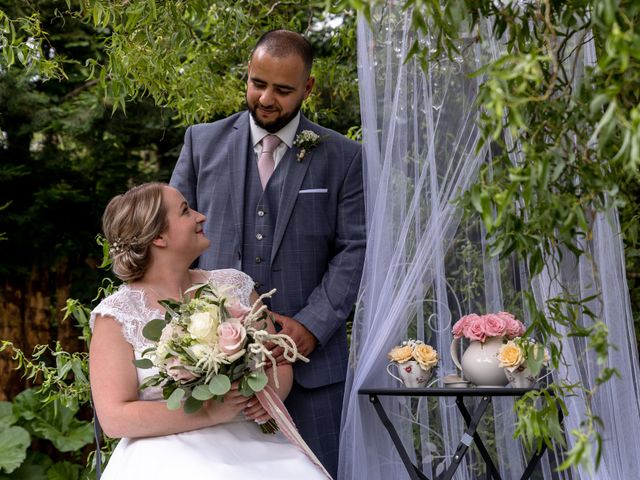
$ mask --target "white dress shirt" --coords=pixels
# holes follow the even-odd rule
[[[300,111],[286,126],[277,132],[273,133],[273,134],[278,136],[282,142],[278,146],[273,152],[273,156],[275,164],[274,168],[278,166],[279,162],[284,156],[288,149],[292,147],[295,136],[300,120]],[[256,160],[258,159],[262,151],[262,139],[271,133],[256,124],[251,114],[249,116],[251,136]]]

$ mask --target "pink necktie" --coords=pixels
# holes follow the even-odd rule
[[[263,190],[264,190],[269,179],[275,168],[275,163],[273,153],[281,142],[281,140],[278,136],[270,134],[262,138],[262,151],[258,160],[258,166],[259,174]]]

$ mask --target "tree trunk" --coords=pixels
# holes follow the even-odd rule
[[[62,321],[64,314],[62,310],[70,293],[70,278],[67,263],[63,262],[52,271],[33,268],[30,277],[25,283],[5,281],[0,296],[0,340],[6,340],[11,342],[29,357],[37,345],[47,344],[53,346],[55,340],[59,341],[65,350],[73,352],[85,349],[84,344],[78,337],[80,332],[72,319]],[[24,372],[15,370],[17,363],[11,359],[11,351],[0,352],[0,400],[7,400],[12,398],[18,393],[32,384],[22,377]]]
[[[4,340],[11,341],[17,348],[24,349],[24,344],[23,331],[22,327],[23,295],[21,290],[16,289],[7,282],[5,282],[0,297],[0,340]],[[24,382],[21,379],[21,373],[15,370],[15,363],[11,358],[12,351],[8,350],[0,353],[0,400],[8,400],[23,389]]]

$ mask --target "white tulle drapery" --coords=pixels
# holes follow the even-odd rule
[[[640,456],[632,451],[640,434],[640,406],[638,402],[638,366],[632,317],[630,313],[619,230],[614,210],[596,217],[593,237],[584,248],[590,253],[574,265],[563,261],[560,272],[548,272],[529,280],[522,265],[515,259],[497,259],[487,255],[484,231],[477,220],[464,217],[453,201],[475,181],[481,164],[491,161],[491,150],[478,147],[476,95],[483,78],[468,76],[501,50],[496,40],[480,45],[469,40],[458,57],[422,66],[414,59],[404,62],[417,34],[410,28],[410,12],[390,3],[373,12],[371,24],[361,17],[358,26],[358,50],[360,95],[363,129],[368,245],[362,284],[353,327],[350,364],[345,398],[339,479],[383,480],[408,478],[406,470],[367,397],[357,394],[362,387],[391,387],[398,384],[385,372],[388,350],[408,337],[421,339],[433,345],[441,355],[437,376],[456,372],[449,353],[452,325],[462,314],[508,310],[529,321],[522,292],[532,290],[540,306],[568,281],[581,297],[597,291],[602,293],[591,306],[609,327],[611,341],[618,346],[610,351],[610,363],[621,371],[622,377],[600,388],[593,400],[578,396],[569,400],[570,412],[565,422],[567,432],[582,422],[587,402],[605,424],[602,466],[595,477],[605,479],[640,478]],[[465,426],[451,397],[438,399],[389,397],[380,399],[404,441],[415,461],[431,479],[448,465]],[[503,479],[520,478],[527,459],[522,447],[513,438],[515,418],[512,398],[497,399],[481,430],[491,444]],[[578,379],[590,385],[596,360],[577,341],[567,336],[564,340],[569,368],[555,373],[557,379]],[[549,453],[540,464],[538,476],[544,478],[589,479],[587,471],[554,472],[562,454]],[[454,478],[468,480],[481,477],[483,467],[471,453]],[[589,64],[593,49],[587,47],[585,62]],[[428,47],[430,38],[418,38]],[[567,434],[569,448],[573,439]]]

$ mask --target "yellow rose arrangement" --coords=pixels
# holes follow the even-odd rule
[[[423,344],[419,344],[415,346],[413,351],[413,355],[415,359],[420,365],[420,366],[426,370],[431,368],[435,366],[438,362],[439,358],[437,353],[435,349],[429,345]]]
[[[547,349],[538,344],[532,339],[517,337],[512,340],[510,340],[501,347],[497,355],[499,366],[504,368],[510,372],[523,370],[529,366],[534,366],[530,370],[539,370],[542,365],[547,365],[549,360],[549,355]]]
[[[402,342],[402,344],[393,348],[388,354],[389,360],[401,364],[414,359],[424,370],[428,370],[437,365],[439,358],[437,351],[432,347],[419,340],[415,340],[409,339],[409,340]]]

